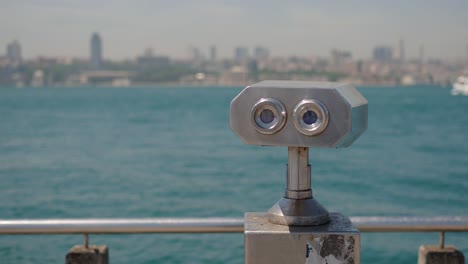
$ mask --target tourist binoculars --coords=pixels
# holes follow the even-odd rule
[[[347,84],[326,82],[274,81],[264,81],[247,87],[232,101],[230,112],[230,124],[233,131],[247,144],[256,145],[339,148],[351,145],[367,128],[367,115],[368,107],[367,100],[353,87]]]
[[[350,146],[367,128],[368,102],[355,88],[347,84],[325,82],[278,81],[264,81],[247,87],[231,102],[230,115],[230,124],[232,129],[247,145],[288,146],[288,156],[286,189],[283,197],[266,212],[251,212],[245,214],[244,235],[246,264],[276,264],[349,263],[360,264],[360,233],[352,224],[349,218],[339,213],[329,213],[313,196],[311,185],[311,167],[309,163],[309,147],[319,147],[338,148]]]

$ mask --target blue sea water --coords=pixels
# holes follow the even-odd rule
[[[229,103],[242,88],[162,88],[111,88],[44,89],[0,89],[0,219],[29,218],[144,217],[242,217],[245,211],[265,211],[279,199],[285,186],[284,178],[287,149],[282,147],[245,146],[229,128]],[[350,216],[413,216],[468,215],[468,97],[451,97],[449,90],[433,86],[359,89],[369,101],[369,127],[366,133],[348,149],[310,149],[310,160],[313,170],[313,185],[315,197],[330,211],[338,211]],[[149,234],[145,235],[90,235],[90,243],[110,246],[110,263],[243,263],[243,234],[214,234],[192,235]],[[22,236],[0,236],[0,263],[64,263],[65,254],[73,245],[82,243],[82,235],[50,235]],[[418,245],[438,243],[438,234],[396,233],[362,233],[362,263],[416,263]],[[446,238],[447,244],[454,244],[468,254],[468,233],[450,234]]]

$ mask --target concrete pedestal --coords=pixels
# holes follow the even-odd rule
[[[108,248],[104,245],[89,245],[88,249],[81,245],[75,245],[69,252],[66,256],[65,264],[109,264]]]
[[[419,251],[418,264],[464,264],[464,257],[463,253],[458,250],[453,246],[447,246],[443,248],[437,245],[423,245],[419,247]]]
[[[318,264],[322,263],[345,264],[360,264],[360,233],[352,224],[348,218],[338,213],[330,213],[330,223],[317,226],[303,226],[303,227],[279,225],[273,224],[268,221],[268,214],[264,213],[246,213],[245,218],[245,230],[244,234],[245,244],[245,264]]]

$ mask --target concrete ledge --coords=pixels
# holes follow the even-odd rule
[[[65,264],[109,264],[108,247],[104,245],[89,245],[87,249],[82,245],[77,245],[72,248],[66,256]]]
[[[423,245],[419,247],[419,251],[418,264],[464,264],[464,257],[463,253],[453,246],[447,246],[443,248],[437,245]]]

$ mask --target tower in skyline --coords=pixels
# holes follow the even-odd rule
[[[422,43],[419,47],[419,59],[420,63],[423,63],[425,58],[425,53],[424,46]]]
[[[215,45],[211,45],[213,46],[210,46],[210,61],[216,61],[217,54],[217,50]]]
[[[387,63],[392,61],[393,57],[393,51],[391,47],[387,46],[376,46],[373,51],[373,59],[376,61]]]
[[[21,63],[22,59],[21,51],[21,47],[20,43],[16,40],[14,40],[14,41],[8,44],[7,47],[7,57],[10,62],[14,64],[18,65]]]
[[[400,37],[399,44],[399,58],[400,62],[404,62],[405,60],[405,53],[404,40],[401,38]]]
[[[468,43],[466,46],[466,62],[468,65]]]
[[[102,66],[102,43],[101,38],[98,33],[93,33],[91,38],[90,45],[90,63],[91,69],[96,70],[100,69]]]

